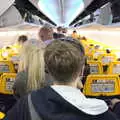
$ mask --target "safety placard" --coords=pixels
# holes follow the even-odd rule
[[[8,91],[12,91],[13,90],[13,86],[14,84],[15,78],[6,78],[6,90]]]
[[[103,92],[101,93],[106,92],[104,93],[109,92],[114,92],[115,90],[115,81],[113,80],[93,80],[91,86],[92,92],[96,93],[99,92]]]
[[[99,71],[98,66],[97,64],[96,64],[90,64],[90,73],[93,74],[98,73],[98,69]]]
[[[0,64],[0,72],[9,72],[10,70],[9,71],[9,66],[5,64]]]
[[[105,56],[102,58],[102,62],[103,64],[107,64],[113,61],[114,59],[114,57],[112,56]]]

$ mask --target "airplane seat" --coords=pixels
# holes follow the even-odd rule
[[[108,98],[108,97],[110,98],[117,97],[115,96],[120,97],[120,83],[119,76],[115,74],[110,74],[108,75],[90,75],[88,76],[86,81],[84,85],[83,92],[86,96],[91,97]]]
[[[102,50],[95,50],[93,56],[94,59],[99,59],[100,56],[104,54],[104,51]]]
[[[18,55],[13,55],[10,60],[11,60],[14,66],[15,71],[17,74],[19,65],[20,57],[19,55]]]
[[[3,73],[0,78],[0,87],[1,85],[0,89],[0,93],[5,94],[13,94],[13,86],[15,81],[16,75],[16,73]]]
[[[18,64],[19,63],[20,57],[18,54],[15,54],[11,56],[10,60],[14,63]]]
[[[12,50],[12,46],[10,45],[8,46],[6,46],[1,49],[2,53],[1,53],[3,60],[9,60],[10,56],[10,55],[13,51]]]
[[[91,53],[88,54],[87,52],[86,56],[88,61],[93,61],[94,59],[93,58],[93,54]]]
[[[103,70],[102,63],[99,61],[88,61],[87,63],[90,67],[90,74],[103,74]]]
[[[0,120],[3,120],[5,116],[5,113],[1,112],[0,113]]]
[[[16,75],[16,73],[3,73],[0,78],[0,111],[4,113],[5,113],[15,104],[16,100],[14,96],[13,95],[13,86],[15,81]]]
[[[17,46],[13,45],[8,45],[10,46],[6,46],[1,49],[1,55],[3,60],[11,60],[13,57],[13,60],[15,55],[17,59],[18,56],[19,58],[19,49],[18,51],[19,48]]]
[[[108,74],[119,74],[120,76],[120,61],[113,61],[115,62],[111,62],[108,69]]]
[[[103,54],[99,56],[98,60],[102,62],[103,65],[109,65],[111,61],[112,62],[116,60],[116,55],[114,54]]]
[[[5,61],[0,61],[0,74],[5,73],[15,73],[15,69],[13,63],[11,61],[7,61],[3,60]]]

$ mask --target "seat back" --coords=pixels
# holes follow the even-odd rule
[[[16,54],[17,55],[12,55],[10,59],[13,63],[18,64],[19,64],[20,58],[20,56]]]
[[[120,74],[120,61],[113,61],[115,62],[111,62],[108,69],[108,74]]]
[[[100,60],[98,61],[101,61],[103,65],[109,65],[111,61],[112,62],[116,60],[116,56],[113,54],[103,54],[101,55],[100,55],[98,59]]]
[[[13,94],[13,86],[15,81],[16,75],[16,73],[3,73],[0,78],[0,93],[5,94]]]
[[[120,83],[118,75],[89,75],[87,78],[87,79],[85,83],[83,91],[86,96],[113,96],[120,95]]]
[[[10,61],[0,61],[0,74],[3,73],[15,73],[15,69],[13,63]]]
[[[103,70],[102,63],[98,61],[88,61],[87,63],[89,64],[90,68],[90,74],[102,74],[103,72]]]

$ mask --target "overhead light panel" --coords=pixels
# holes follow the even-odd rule
[[[94,0],[28,0],[34,5],[44,14],[50,19],[56,23],[58,25],[63,25],[68,26],[82,11]]]
[[[58,6],[56,4],[56,0],[39,0],[38,3],[39,10],[42,12],[49,18],[57,24],[59,24],[60,21],[58,20],[60,19],[59,16],[57,12]]]
[[[72,1],[68,0],[67,1],[66,6],[65,5],[66,9],[65,13],[66,11],[65,15],[66,13],[65,20],[65,24],[68,26],[79,14],[83,11],[85,7],[84,2],[84,0],[70,0]]]

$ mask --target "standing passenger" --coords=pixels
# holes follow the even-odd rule
[[[45,44],[49,44],[53,39],[53,29],[49,26],[43,26],[39,31],[38,35],[40,40],[42,40]]]
[[[79,35],[78,35],[76,30],[74,30],[72,34],[72,38],[77,39],[79,38]]]
[[[63,28],[62,27],[58,27],[57,29],[57,33],[53,33],[54,40],[55,39],[64,38],[65,36],[63,33]]]
[[[51,27],[47,25],[46,25],[42,27],[39,31],[38,35],[39,39],[43,41],[43,46],[46,47],[46,45],[50,44],[53,40],[53,31],[52,27]],[[52,84],[52,80],[50,75],[48,73],[47,67],[45,70],[45,80],[48,81],[48,84]]]
[[[23,45],[28,39],[29,38],[25,35],[20,35],[22,36],[19,36],[18,40],[18,44],[21,45]]]
[[[17,103],[8,113],[5,119],[6,120],[117,120],[110,112],[109,114],[108,108],[105,102],[101,100],[96,99],[86,98],[83,94],[78,88],[77,90],[77,82],[79,78],[80,74],[82,77],[82,73],[84,65],[84,55],[81,47],[81,50],[74,46],[70,43],[66,41],[54,41],[46,47],[45,55],[45,61],[49,72],[53,78],[54,82],[54,85],[33,92]]]
[[[20,57],[21,57],[19,67],[19,71],[17,75],[13,89],[14,89],[14,92],[16,96],[21,97],[25,95],[33,90],[35,90],[41,88],[44,81],[44,60],[43,56],[44,52],[42,48],[40,48],[39,42],[35,40],[30,40],[23,45]]]
[[[67,28],[63,28],[62,31],[63,35],[66,36],[67,36]]]

